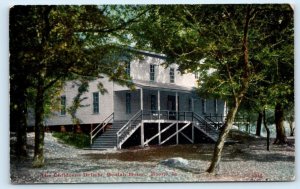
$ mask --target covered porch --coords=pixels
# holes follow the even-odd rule
[[[109,122],[113,125],[102,135],[105,137],[98,137],[93,145],[98,148],[116,147],[119,149],[126,147],[135,146],[139,145],[143,147],[149,145],[161,145],[187,143],[196,143],[205,141],[214,142],[218,139],[218,129],[216,124],[212,121],[207,121],[204,116],[209,112],[214,112],[215,116],[222,108],[217,108],[217,104],[210,103],[208,107],[205,99],[200,99],[196,94],[193,88],[188,88],[172,84],[149,82],[142,81],[138,82],[134,81],[137,89],[133,91],[125,87],[114,90],[114,111],[109,118],[106,119],[106,122],[99,124],[103,129]],[[209,101],[213,103],[218,101]]]
[[[135,82],[136,87],[136,91],[126,90],[120,90],[114,92],[114,120],[128,120],[135,115],[138,111],[143,110],[143,120],[184,120],[188,119],[188,112],[196,112],[200,113],[200,102],[199,97],[196,96],[193,89],[180,86],[172,84],[168,84],[148,82]]]

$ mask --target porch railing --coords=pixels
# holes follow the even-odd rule
[[[224,122],[226,117],[227,116],[225,116],[222,114],[214,114],[210,113],[203,116],[205,117],[203,118],[211,120],[214,122]]]
[[[184,111],[180,112],[181,111],[175,112],[177,111],[161,110],[143,110],[142,113],[143,120],[181,120],[192,121],[193,116],[193,112],[188,111]]]
[[[93,143],[93,139],[97,136],[100,131],[103,131],[104,132],[105,127],[114,120],[114,113],[111,114],[101,123],[96,126],[90,133],[90,144],[92,144]]]
[[[220,128],[223,127],[223,123],[224,124],[226,120],[226,116],[222,115],[224,114],[218,115],[208,114],[203,117],[207,120],[207,121],[212,123],[216,128]],[[235,116],[234,124],[238,126],[239,127],[241,125],[249,125],[250,121],[249,118],[248,118],[244,116],[237,116],[236,118]]]

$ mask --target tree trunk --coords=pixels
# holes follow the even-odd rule
[[[256,134],[257,136],[261,136],[261,129],[263,117],[263,113],[261,110],[258,114],[257,125],[256,130]]]
[[[212,173],[214,173],[221,159],[221,156],[225,141],[227,137],[229,132],[232,127],[234,120],[235,116],[239,106],[239,102],[235,103],[235,106],[230,109],[227,115],[227,118],[222,130],[219,137],[214,149],[214,153],[212,158],[211,163],[208,169],[207,168],[207,172]]]
[[[15,104],[16,108],[12,111],[11,110],[12,114],[10,116],[10,121],[12,125],[12,126],[16,127],[17,142],[16,145],[16,153],[17,157],[27,157],[27,113],[26,96],[25,91],[21,89],[21,91],[17,92],[18,95],[14,96],[15,99],[12,100],[16,100]]]
[[[251,13],[251,7],[247,6],[245,21],[244,27],[243,40],[243,64],[241,67],[243,70],[243,74],[241,80],[241,84],[240,88],[237,93],[233,88],[233,96],[234,104],[227,115],[227,118],[222,131],[221,132],[217,142],[215,146],[214,153],[211,162],[210,166],[207,170],[207,172],[211,173],[215,173],[216,168],[219,164],[221,157],[222,151],[224,146],[225,140],[233,124],[235,117],[236,114],[240,104],[249,87],[250,67],[249,61],[248,44],[248,36],[249,24],[252,16],[253,17],[254,16],[254,12]],[[227,77],[231,78],[231,74],[229,73],[228,72],[229,76]]]
[[[284,115],[283,108],[281,103],[277,103],[275,107],[275,115],[276,133],[276,138],[274,142],[274,144],[286,144],[287,142],[286,134],[285,133],[284,120]]]
[[[38,87],[37,91],[35,109],[35,139],[34,156],[33,167],[42,167],[44,164],[44,126],[43,122],[44,116],[44,91],[42,87]]]
[[[266,120],[266,113],[264,108],[263,115],[263,120],[264,126],[266,130],[267,134],[267,151],[269,151],[269,148],[270,144],[269,146],[270,140],[270,131],[267,125]]]
[[[17,130],[17,144],[16,148],[17,156],[20,157],[27,157],[28,153],[27,155],[27,109],[23,109],[23,112],[22,110],[18,110],[21,114],[18,121]]]
[[[47,85],[45,85],[46,80],[45,77],[47,69],[43,70],[40,70],[39,77],[37,80],[38,84],[37,85],[37,93],[35,101],[35,143],[34,154],[33,167],[40,167],[44,166],[44,140],[45,130],[43,120],[44,122],[44,115],[45,111],[44,106],[44,101],[45,91],[55,84],[57,82],[56,78]],[[46,6],[43,10],[42,17],[43,15],[43,27],[44,27],[42,31],[41,46],[42,47],[41,52],[43,55],[43,47],[45,47],[49,39],[51,29],[50,26],[49,19],[49,15],[53,6]]]

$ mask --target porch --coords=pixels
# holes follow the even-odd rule
[[[201,141],[204,138],[211,142],[217,141],[219,131],[215,124],[209,122],[202,116],[209,112],[215,115],[224,113],[224,106],[222,109],[222,102],[214,101],[208,104],[206,100],[198,97],[193,88],[182,87],[174,84],[170,84],[141,81],[133,81],[136,86],[136,90],[132,91],[125,88],[114,89],[114,113],[106,119],[103,123],[99,124],[99,131],[95,130],[91,132],[91,143],[94,148],[116,148],[120,149],[131,141],[134,146],[139,145],[143,147],[149,145],[162,145],[171,142],[171,144],[178,144],[183,142],[193,143]],[[93,140],[102,129],[102,135],[94,141]],[[112,127],[106,131],[106,125],[112,122]]]
[[[188,111],[169,111],[161,110],[163,111],[153,110],[140,110],[128,120],[118,120],[113,121],[112,126],[107,129],[106,126],[113,120],[114,114],[112,114],[103,124],[99,124],[98,131],[95,128],[95,133],[91,132],[91,147],[95,149],[101,149],[116,148],[120,149],[124,147],[135,146],[139,146],[143,147],[149,145],[179,144],[188,143],[197,143],[205,141],[210,142],[214,142],[217,140],[219,131],[210,123],[196,113]],[[100,132],[100,136],[97,137],[97,132]],[[96,140],[92,141],[95,136]]]
[[[193,88],[189,88],[180,86],[173,84],[159,83],[143,81],[136,81],[135,79],[136,90],[132,91],[126,88],[119,88],[114,90],[114,120],[129,120],[134,114],[140,110],[155,111],[161,111],[165,117],[169,114],[175,120],[175,112],[194,112],[202,116],[212,115],[220,118],[214,121],[222,122],[223,120],[222,115],[226,114],[225,104],[224,101],[215,99],[205,99],[198,96]],[[151,114],[155,117],[158,117],[158,115]]]
[[[114,91],[114,120],[129,120],[134,114],[140,110],[144,111],[145,115],[150,119],[168,119],[172,120],[176,119],[176,116],[180,116],[175,112],[190,112],[195,111],[195,106],[200,107],[200,104],[195,105],[196,99],[197,98],[192,91],[188,92],[166,90],[158,89],[154,89],[140,88],[135,91],[126,90],[124,91]],[[200,113],[200,108],[196,108],[197,112]],[[160,114],[156,113],[160,111]]]

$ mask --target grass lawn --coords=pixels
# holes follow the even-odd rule
[[[79,133],[63,132],[65,133],[60,132],[56,132],[52,135],[56,138],[57,138],[67,144],[74,146],[78,148],[84,148],[89,146],[90,144],[90,137],[88,135]]]

